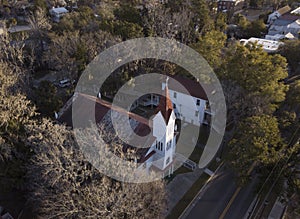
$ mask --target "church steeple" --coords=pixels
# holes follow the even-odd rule
[[[158,106],[157,108],[157,112],[161,111],[162,114],[166,122],[167,125],[169,120],[169,119],[171,115],[173,109],[173,105],[171,100],[170,97],[169,93],[168,84],[169,77],[167,77],[166,82],[165,88],[164,91],[160,97],[160,101]]]

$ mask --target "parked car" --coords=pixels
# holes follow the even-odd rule
[[[71,85],[71,83],[70,79],[66,79],[59,81],[59,84],[58,85],[62,88],[63,88],[67,87]]]

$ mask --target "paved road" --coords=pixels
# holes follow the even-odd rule
[[[229,219],[242,218],[246,213],[248,209],[255,197],[256,185],[257,185],[259,181],[257,177],[251,181],[249,185],[241,189],[240,193],[239,193],[229,209],[227,213],[224,218],[225,219]]]
[[[238,188],[234,181],[234,175],[232,171],[227,170],[226,171],[224,167],[219,173],[215,179],[210,183],[204,194],[200,196],[192,209],[185,218],[188,219],[219,219],[225,209],[230,201],[232,197]],[[235,198],[227,212],[224,219],[240,219],[244,216],[252,201],[254,197],[254,193],[253,193],[257,180],[255,180],[246,187],[240,190],[240,191]]]

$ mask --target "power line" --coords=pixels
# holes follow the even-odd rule
[[[269,190],[262,203],[264,204],[268,198],[270,194],[277,182],[285,167],[292,155],[293,155],[294,151],[292,151],[289,156],[286,160],[285,164],[282,167],[280,171],[272,185]],[[281,160],[282,159],[279,159],[268,176],[261,188],[257,194],[260,194],[263,190],[264,186],[271,176],[279,164]],[[292,143],[296,134],[300,128],[300,124],[293,134],[288,144],[289,146]],[[261,210],[264,205],[261,205],[258,210],[257,215],[261,212],[263,213],[263,211]],[[250,214],[248,218],[251,218],[252,214],[251,215]],[[255,209],[253,209],[252,213],[254,213]],[[253,217],[256,218],[256,217],[257,216]],[[258,199],[257,202],[259,201]]]

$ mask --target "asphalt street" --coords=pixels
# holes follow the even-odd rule
[[[236,185],[233,172],[225,168],[222,168],[213,180],[209,183],[207,188],[204,193],[200,195],[192,205],[192,209],[190,210],[185,218],[188,219],[219,219],[222,214],[224,219],[242,219],[246,213],[255,195],[254,193],[255,187],[257,180],[255,179],[248,185],[237,192],[238,186]],[[227,211],[223,211],[227,208]],[[236,196],[233,195],[236,193]]]

